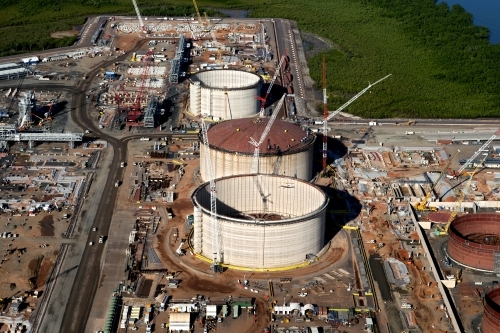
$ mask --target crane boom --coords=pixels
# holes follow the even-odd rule
[[[460,167],[457,173],[459,176],[464,170],[481,152],[482,151],[487,148],[490,143],[500,134],[500,127],[476,152]]]
[[[221,261],[222,256],[221,241],[221,235],[219,231],[217,215],[216,210],[217,194],[216,190],[215,177],[210,154],[208,137],[206,124],[202,115],[202,133],[205,157],[206,165],[209,177],[210,199],[210,217],[212,221],[213,227],[213,234],[215,239],[212,243],[213,263],[213,270],[218,271]]]
[[[367,91],[373,86],[379,83],[387,78],[393,74],[390,74],[372,84],[369,84],[366,88],[361,91],[350,100],[335,111],[329,114],[327,118],[325,119],[328,121],[338,114],[339,113],[349,105],[362,95]]]
[[[420,202],[415,205],[415,208],[419,211],[424,211],[428,209],[427,204],[428,201],[434,189],[442,178],[449,167],[460,151],[461,150],[457,150],[457,151],[453,156],[448,162],[447,164],[441,172],[438,178],[433,184],[431,188]]]
[[[259,173],[258,166],[259,154],[260,150],[260,146],[267,136],[283,104],[286,94],[284,94],[276,106],[258,142],[250,137],[250,143],[255,147],[254,154],[252,161],[251,169],[251,173]]]
[[[439,234],[447,234],[448,232],[449,227],[455,218],[459,211],[462,203],[464,201],[466,194],[471,186],[474,175],[478,172],[487,156],[484,156],[484,157],[481,162],[476,168],[469,176],[469,178],[465,186],[462,190],[457,201],[455,208],[452,212],[442,233]]]
[[[140,24],[140,28],[143,29],[144,29],[145,26],[141,15],[137,4],[136,1],[137,0],[132,0],[133,4],[135,10]]]
[[[261,99],[261,106],[260,113],[260,117],[262,117],[264,116],[264,112],[265,104],[270,93],[274,84],[275,80],[276,80],[283,63],[285,58],[286,58],[286,54],[284,54],[281,58],[279,63],[277,67],[274,75],[267,90],[265,95],[264,98]]]
[[[349,105],[361,96],[373,86],[384,80],[393,74],[390,74],[372,84],[371,83],[364,89],[335,111],[327,115],[327,106],[326,83],[326,66],[323,62],[323,86],[324,84],[323,93],[324,115],[322,134],[323,136],[323,170],[325,169],[327,161],[327,122],[339,113]]]

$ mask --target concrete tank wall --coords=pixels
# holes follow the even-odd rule
[[[468,240],[467,236],[473,234],[487,234],[500,235],[500,214],[468,214],[455,219],[448,230],[449,238],[447,247],[447,251],[450,257],[466,266],[488,271],[495,271],[494,265],[495,253],[500,253],[500,246],[481,244]]]
[[[218,199],[217,206],[219,229],[216,229],[210,216],[210,195],[207,184],[200,186],[192,196],[195,207],[195,229],[194,244],[195,250],[211,260],[218,243],[213,233],[221,234],[222,263],[249,268],[270,269],[299,264],[305,261],[306,254],[318,254],[324,245],[325,216],[328,199],[319,188],[309,183],[296,179],[286,177],[263,175],[249,175],[223,178],[216,181]],[[282,220],[268,220],[256,218],[253,214],[263,216],[267,214],[276,214],[281,216]]]
[[[500,288],[498,288],[493,290],[486,294],[484,301],[484,313],[481,330],[484,333],[496,333],[500,332]]]
[[[260,93],[262,83],[262,79],[257,75],[249,72],[233,70],[211,70],[197,73],[190,78],[190,112],[196,115],[209,115],[216,118],[227,119],[236,119],[248,117],[255,115],[260,110],[260,103],[256,98]]]
[[[259,155],[259,173],[264,174],[274,174],[284,176],[294,177],[305,180],[310,180],[312,177],[313,144],[307,150],[280,155]],[[216,178],[221,178],[235,175],[250,174],[253,155],[239,154],[232,152],[221,151],[212,147],[209,149],[215,177]],[[200,164],[200,172],[203,180],[208,181],[209,178],[205,161],[204,154],[205,146],[201,145],[201,150],[200,155],[202,158]],[[279,170],[275,170],[277,165],[279,165]]]

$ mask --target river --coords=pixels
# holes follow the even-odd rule
[[[465,10],[473,15],[473,20],[475,25],[487,27],[490,31],[490,44],[500,44],[500,1],[496,0],[447,0],[445,1],[437,1],[447,3],[450,7],[455,4],[461,5]]]

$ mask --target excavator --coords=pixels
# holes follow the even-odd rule
[[[434,189],[447,171],[453,161],[456,157],[460,151],[461,150],[457,150],[457,151],[449,161],[445,167],[441,172],[438,178],[433,184],[431,188],[428,192],[423,199],[414,206],[417,211],[437,211],[437,208],[428,206],[428,201],[432,194]]]

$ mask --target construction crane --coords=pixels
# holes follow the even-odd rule
[[[265,105],[265,104],[274,84],[276,80],[283,63],[286,57],[286,51],[285,53],[281,58],[274,75],[272,79],[264,97],[257,97],[257,99],[261,101],[260,117],[264,117]]]
[[[148,51],[148,52],[143,59],[144,63],[144,65],[140,80],[140,83],[135,102],[133,106],[133,113],[134,121],[138,119],[141,114],[141,103],[142,101],[147,79],[149,74],[149,69],[152,58],[154,51],[155,50],[153,50]]]
[[[326,86],[327,86],[326,69],[326,64],[325,55],[323,55],[322,62],[322,73],[323,95],[323,117],[324,115],[323,123],[325,124],[323,130],[322,159],[322,170],[326,172],[327,160],[327,140],[328,142],[326,126],[328,119],[327,93]]]
[[[461,205],[472,183],[473,178],[476,173],[482,168],[482,165],[487,156],[485,156],[481,162],[476,168],[473,172],[470,173],[469,178],[466,184],[460,193],[456,204],[445,226],[442,230],[437,230],[438,235],[447,235],[449,227],[454,219],[455,219],[457,215],[460,210]]]
[[[132,0],[134,8],[136,12],[140,25],[141,30],[147,33],[146,27],[144,23],[138,7],[136,0]]]
[[[372,84],[371,83],[364,89],[335,111],[329,114],[323,121],[323,132],[322,130],[323,138],[323,170],[325,170],[327,162],[327,142],[325,138],[327,137],[327,124],[329,120],[330,120],[339,113],[343,110],[349,105],[361,96],[373,86],[379,83],[387,78],[393,74],[389,74]],[[323,91],[324,97],[323,97],[325,105],[327,97],[326,94],[326,87]],[[326,81],[326,66],[325,66],[323,75]]]
[[[461,150],[457,150],[457,151],[453,156],[448,162],[447,164],[441,172],[438,178],[433,184],[431,188],[427,193],[422,200],[415,205],[415,209],[418,211],[434,211],[438,210],[434,207],[428,207],[428,201],[434,189],[442,178],[448,169],[449,167],[460,151]]]
[[[254,154],[252,161],[251,168],[251,174],[259,173],[259,157],[260,147],[263,142],[267,136],[277,116],[277,115],[283,104],[286,94],[284,94],[278,103],[273,112],[273,113],[269,119],[267,124],[258,142],[251,137],[249,142],[255,147]]]
[[[208,32],[210,29],[208,27],[208,18],[207,21],[202,20],[202,18],[199,11],[196,1],[197,0],[193,0],[193,2],[196,12],[199,22],[202,25],[203,29],[204,32]]]
[[[498,128],[496,132],[486,141],[484,145],[481,146],[470,158],[461,166],[457,172],[457,176],[461,175],[464,170],[470,165],[479,154],[485,150],[486,150],[489,145],[500,133],[500,128]]]
[[[209,144],[207,132],[208,131],[207,126],[202,115],[202,133],[204,149],[205,159],[209,178],[210,200],[210,217],[212,221],[213,227],[213,235],[215,235],[214,240],[212,243],[213,263],[211,267],[214,272],[221,272],[222,270],[221,264],[223,260],[222,239],[222,234],[219,223],[217,217],[216,202],[217,204],[217,193],[216,189],[215,176],[211,160]]]

